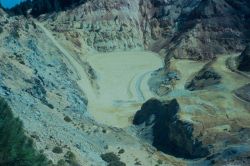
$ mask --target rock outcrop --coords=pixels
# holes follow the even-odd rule
[[[215,72],[212,66],[211,68],[211,63],[209,63],[203,67],[192,79],[191,77],[191,81],[188,81],[185,86],[185,88],[192,91],[195,90],[201,90],[211,86],[219,84],[222,78],[216,71]]]
[[[242,51],[249,40],[249,27],[250,3],[246,0],[241,0],[236,2],[228,0],[187,0],[167,1],[161,0],[155,1],[147,0],[125,1],[115,0],[117,1],[90,1],[78,6],[73,10],[66,11],[59,14],[50,15],[46,20],[48,27],[56,32],[67,33],[76,32],[80,34],[78,38],[85,38],[80,45],[85,45],[91,49],[103,52],[119,50],[144,49],[148,49],[160,53],[166,57],[166,66],[168,66],[170,57],[198,60],[211,60],[219,54]]]
[[[144,49],[143,38],[143,34],[140,28],[140,19],[139,5],[138,1],[106,0],[95,0],[93,1],[88,1],[83,4],[78,6],[72,10],[59,13],[47,20],[48,24],[53,31],[58,32],[77,32],[81,34],[84,39],[83,45],[87,45],[89,47],[101,52],[108,52],[116,50]]]
[[[249,44],[239,57],[238,60],[238,70],[248,72],[250,72],[250,46]]]
[[[250,84],[248,84],[244,86],[239,88],[240,89],[235,90],[235,94],[241,99],[245,101],[250,102]]]
[[[207,147],[203,147],[202,142],[198,138],[193,136],[193,124],[183,121],[179,119],[178,114],[180,110],[180,107],[178,103],[175,99],[169,102],[162,102],[156,99],[152,99],[144,103],[141,109],[135,115],[133,122],[134,125],[142,125],[143,127],[142,131],[142,135],[147,138],[152,138],[152,145],[156,147],[159,150],[172,155],[179,157],[190,159],[198,158],[208,156],[209,152]]]
[[[137,0],[133,1],[111,0],[96,0],[92,1],[76,1],[75,4],[71,4],[69,9],[58,13],[51,12],[41,17],[46,22],[48,27],[55,32],[71,34],[73,33],[78,34],[78,39],[71,41],[81,45],[86,45],[91,49],[103,52],[119,50],[144,49],[148,49],[163,54],[168,61],[169,57],[183,58],[197,60],[209,60],[215,57],[219,54],[225,53],[242,51],[244,47],[249,41],[249,37],[250,4],[248,0],[241,0],[237,1],[227,0],[178,0],[174,1],[170,0]]]
[[[250,2],[247,0],[234,1],[228,0],[201,0],[198,4],[194,9],[188,12],[182,12],[177,23],[178,27],[172,40],[168,47],[170,47],[170,51],[168,52],[168,56],[173,56],[177,58],[185,58],[197,60],[204,60],[211,59],[218,54],[233,52],[237,52],[243,50],[245,45],[249,40],[249,26]]]
[[[189,159],[203,158],[199,160],[196,160],[191,164],[196,165],[218,165],[238,163],[238,164],[249,163],[249,155],[250,149],[249,142],[246,138],[250,136],[250,131],[248,127],[243,127],[242,124],[246,124],[245,117],[248,116],[239,110],[239,116],[241,120],[236,123],[232,121],[234,113],[228,112],[226,119],[223,114],[214,107],[203,104],[198,104],[194,105],[190,104],[190,95],[187,99],[181,98],[179,103],[176,99],[169,101],[160,101],[156,99],[151,99],[144,103],[141,109],[134,115],[133,124],[137,126],[138,134],[141,138],[141,139],[146,140],[162,152],[179,157]],[[185,104],[185,100],[188,100],[188,105]],[[196,101],[198,103],[204,101]]]

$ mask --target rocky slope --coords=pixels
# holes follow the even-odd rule
[[[0,96],[4,98],[10,107],[14,116],[19,118],[23,123],[24,132],[26,137],[33,140],[35,150],[43,152],[50,164],[57,165],[95,165],[120,164],[134,165],[135,163],[145,165],[149,163],[155,165],[159,160],[170,165],[183,165],[184,162],[171,156],[165,156],[155,151],[155,149],[141,141],[133,134],[133,129],[122,129],[109,126],[96,122],[87,110],[88,100],[85,94],[87,88],[83,86],[84,80],[88,79],[88,73],[92,73],[87,64],[83,62],[73,50],[79,47],[73,46],[69,49],[58,43],[48,34],[37,21],[20,16],[16,17],[10,17],[1,10],[0,23],[2,30],[0,34]],[[25,160],[24,156],[17,155],[14,165],[17,165],[19,160]],[[1,127],[8,128],[8,122]],[[17,138],[14,132],[11,137]],[[8,156],[8,150],[3,154]],[[101,156],[108,156],[109,160]],[[84,57],[83,53],[79,55]],[[0,143],[3,143],[0,138]]]
[[[250,2],[245,0],[126,0],[91,0],[66,8],[62,11],[46,13],[37,18],[18,16],[11,17],[0,9],[0,96],[4,98],[12,110],[14,117],[18,117],[23,123],[25,138],[35,140],[31,150],[41,150],[50,162],[59,165],[176,165],[213,165],[249,163],[249,127],[249,85],[249,78],[244,75],[230,71],[225,65],[228,57],[221,54],[243,51],[250,39],[249,30]],[[132,76],[125,93],[131,93],[131,86],[135,84],[135,91],[141,95],[144,101],[143,91],[151,89],[160,96],[160,100],[153,99],[146,102],[136,114],[134,120],[135,126],[122,129],[101,124],[94,120],[88,108],[89,99],[87,95],[90,89],[98,90],[101,77],[86,59],[88,53],[125,51],[150,50],[156,52],[165,59],[165,67],[152,75],[152,87],[141,89],[140,85],[145,77],[150,77],[150,72]],[[107,111],[111,114],[121,115],[116,107],[123,104],[123,109],[130,105],[137,107],[142,102],[128,101],[121,101],[116,99],[114,109]],[[245,70],[248,66],[248,48],[238,59]],[[213,63],[188,61],[178,59],[205,60],[213,60]],[[106,68],[100,65],[100,71]],[[163,89],[154,87],[162,85]],[[91,82],[87,87],[86,82]],[[104,64],[114,63],[110,61]],[[129,109],[130,115],[133,110]]]
[[[78,45],[85,45],[98,51],[104,52],[118,50],[143,49],[144,46],[143,41],[143,34],[140,28],[140,18],[139,5],[138,1],[132,1],[110,0],[106,1],[102,0],[103,1],[89,1],[77,7],[73,10],[63,12],[59,14],[52,15],[50,19],[46,19],[50,28],[51,29],[56,32],[69,33],[75,33],[75,38],[79,37],[84,39],[84,43]]]
[[[63,36],[67,35],[74,38],[69,40],[78,46],[85,45],[92,49],[103,52],[116,50],[149,49],[158,52],[166,58],[166,65],[168,65],[169,58],[173,56],[177,58],[184,58],[196,60],[208,60],[214,58],[219,54],[242,51],[248,42],[250,37],[249,27],[250,3],[246,0],[235,1],[227,0],[220,1],[218,0],[183,0],[171,1],[161,0],[153,1],[147,0],[125,1],[116,0],[114,1],[88,1],[76,7],[73,11],[69,10],[64,12],[52,14],[49,18],[45,18],[49,28],[54,31],[63,33]],[[80,40],[84,37],[84,41]]]
[[[188,60],[171,60],[171,64],[170,68],[176,70],[179,76],[179,80],[168,94],[161,97],[161,101],[154,99],[147,101],[135,115],[133,123],[137,126],[139,136],[144,140],[150,143],[158,149],[174,156],[181,156],[185,158],[197,158],[196,162],[191,161],[191,165],[229,165],[231,164],[246,165],[250,162],[247,156],[249,156],[249,121],[247,120],[249,117],[249,77],[240,73],[232,71],[226,66],[226,61],[228,60],[228,56],[221,56],[209,63],[203,62],[196,62]],[[238,57],[238,55],[230,55],[229,58],[233,58]],[[187,91],[185,84],[192,86]],[[182,147],[181,151],[178,151],[177,147]],[[207,151],[209,153],[202,153]]]
[[[188,13],[182,13],[179,19],[177,32],[172,40],[170,44],[170,50],[168,54],[174,56],[178,58],[189,58],[197,60],[210,59],[214,57],[218,54],[221,54],[231,52],[237,52],[243,50],[245,46],[249,41],[249,11],[250,5],[249,1],[245,0],[236,1],[226,0],[202,0],[193,10]]]
[[[243,123],[232,123],[233,119],[233,113],[227,112],[227,118],[221,117],[220,113],[212,113],[213,108],[207,108],[198,104],[188,106],[182,102],[186,99],[180,98],[180,103],[175,99],[171,101],[161,101],[154,99],[147,101],[135,115],[133,122],[138,128],[138,135],[144,140],[149,142],[159,150],[171,155],[188,159],[197,159],[196,161],[192,161],[192,165],[222,165],[233,164],[246,165],[250,163],[249,156],[250,149],[249,144],[249,124],[245,124],[246,120],[242,117],[238,116],[239,120],[241,119]],[[188,112],[188,108],[195,112],[197,106],[203,107],[200,113]],[[213,116],[217,116],[216,120]],[[241,114],[239,110],[238,114]]]

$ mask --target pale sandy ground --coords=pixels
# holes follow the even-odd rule
[[[98,77],[97,83],[100,87],[97,93],[92,87],[84,69],[80,62],[63,47],[59,43],[50,32],[42,24],[37,22],[36,24],[44,31],[49,38],[60,50],[71,65],[78,78],[78,85],[86,95],[88,99],[88,109],[90,113],[95,119],[98,122],[117,127],[126,127],[131,125],[131,119],[135,112],[140,108],[141,104],[151,97],[153,97],[150,92],[147,82],[151,72],[163,66],[163,62],[157,54],[150,52],[135,51],[131,52],[96,53],[87,55],[84,59],[87,60],[94,69]]]
[[[217,60],[212,64],[212,66],[216,72],[222,76],[221,84],[214,88],[205,89],[205,90],[191,92],[187,90],[185,90],[184,86],[188,79],[202,68],[206,63],[202,62],[196,62],[188,60],[172,60],[171,68],[179,70],[181,76],[181,80],[177,82],[175,89],[166,97],[168,99],[177,98],[179,102],[182,106],[182,118],[188,121],[193,121],[192,118],[197,120],[196,115],[200,119],[204,119],[204,124],[206,120],[203,118],[202,111],[208,111],[205,115],[209,115],[211,118],[220,119],[218,116],[221,116],[221,119],[226,117],[237,119],[242,119],[246,118],[246,121],[243,120],[238,122],[244,126],[243,122],[244,123],[248,121],[247,118],[250,118],[249,113],[250,110],[249,107],[236,98],[233,91],[246,84],[250,82],[250,79],[244,76],[234,72],[227,68],[226,61],[228,58],[238,56],[235,54],[230,55],[223,55],[219,56]],[[209,109],[216,111],[217,112],[208,112]],[[200,108],[196,107],[199,106]]]
[[[161,59],[155,53],[147,52],[138,52],[135,51],[131,52],[119,52],[100,54],[88,55],[87,59],[90,64],[96,71],[98,78],[98,82],[97,82],[100,87],[98,95],[93,99],[89,100],[89,108],[90,112],[98,122],[104,123],[112,126],[121,127],[125,127],[131,125],[130,119],[134,114],[140,107],[141,103],[145,102],[148,99],[153,96],[149,90],[147,82],[151,72],[157,69],[163,65]]]
[[[223,86],[224,91],[232,91],[244,85],[250,81],[250,79],[244,76],[234,72],[227,68],[226,63],[227,59],[231,57],[235,57],[239,55],[237,54],[234,54],[230,55],[223,55],[219,56],[217,60],[212,65],[216,72],[222,76],[222,81],[221,83]],[[207,62],[198,62],[190,60],[179,60],[173,59],[171,62],[171,68],[179,71],[180,73],[181,78],[177,83],[175,87],[175,92],[179,91],[186,92],[185,88],[184,87],[187,81],[196,73],[201,70],[206,63]],[[171,93],[170,96],[174,95],[179,96],[175,93]],[[181,93],[180,96],[182,95]]]
[[[184,60],[172,59],[171,62],[171,68],[180,72],[180,79],[177,83],[175,87],[175,89],[184,89],[185,84],[190,77],[191,76],[197,72],[202,69],[202,68],[205,64],[205,62],[200,62],[189,60]]]

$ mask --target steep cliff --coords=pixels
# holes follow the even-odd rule
[[[106,1],[102,0],[103,1],[89,1],[71,10],[56,14],[49,19],[46,20],[50,28],[51,29],[56,32],[68,33],[73,32],[79,33],[84,40],[83,46],[85,44],[89,47],[101,52],[105,52],[118,50],[144,49],[143,38],[143,34],[140,28],[140,24],[141,16],[139,10],[139,5],[138,1],[132,1],[110,0]]]
[[[170,50],[168,53],[169,56],[174,56],[178,58],[188,58],[196,60],[203,60],[210,59],[214,57],[219,54],[234,52],[238,52],[244,49],[245,45],[249,42],[249,23],[250,5],[249,1],[245,0],[236,1],[226,0],[202,0],[193,10],[187,13],[182,13],[179,19],[178,25],[178,29],[176,33],[169,46]]]
[[[229,0],[179,0],[175,1],[169,0],[137,0],[133,1],[129,0],[125,1],[118,0],[98,1],[79,1],[61,5],[64,10],[58,13],[52,10],[56,11],[54,3],[48,12],[45,4],[43,12],[47,15],[42,17],[47,23],[51,30],[65,34],[75,34],[75,38],[74,43],[81,45],[86,45],[91,49],[103,52],[119,50],[144,49],[148,49],[160,53],[166,57],[166,64],[170,57],[183,58],[197,60],[208,60],[213,58],[219,54],[242,51],[249,40],[250,3],[246,0],[235,1]],[[33,8],[36,8],[38,2],[34,1]]]

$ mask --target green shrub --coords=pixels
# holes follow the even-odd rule
[[[74,153],[70,151],[69,151],[63,156],[68,160],[75,160],[75,158],[76,158]]]
[[[124,149],[120,149],[118,153],[118,154],[122,154],[126,151]]]
[[[67,166],[67,163],[62,159],[61,159],[57,162],[57,166]]]
[[[108,166],[125,166],[127,165],[123,162],[119,161],[114,161],[110,163],[109,162]]]
[[[29,25],[26,21],[25,25],[25,29],[27,29],[28,31],[29,27]]]
[[[55,153],[59,154],[63,152],[62,148],[57,146],[53,148],[52,152]]]
[[[110,153],[102,154],[101,155],[102,160],[106,161],[108,164],[108,166],[126,166],[126,164],[124,162],[120,161],[120,159],[117,155],[112,152],[108,152]]]
[[[0,25],[0,33],[4,32],[3,31],[3,29]]]
[[[66,122],[71,122],[72,120],[69,116],[65,116],[64,119]]]
[[[12,29],[10,33],[11,36],[17,39],[17,38],[21,38],[20,37],[18,30],[16,30]]]
[[[163,161],[159,159],[157,162],[160,166],[161,165],[163,164]]]
[[[69,151],[63,156],[65,157],[65,161],[68,163],[69,163],[70,166],[77,166],[81,165],[77,162],[76,157],[74,153],[70,151]]]

